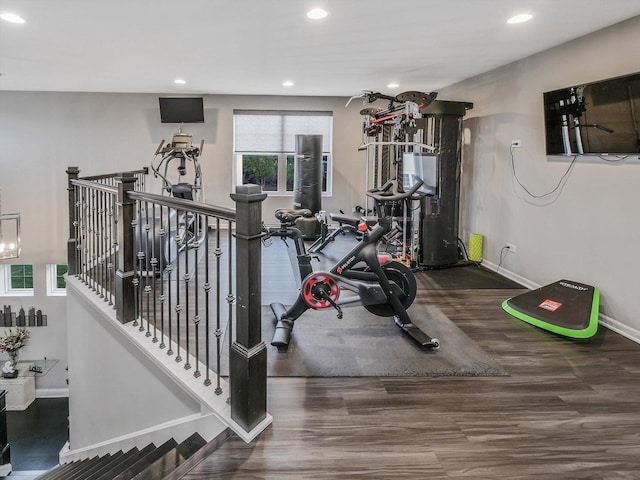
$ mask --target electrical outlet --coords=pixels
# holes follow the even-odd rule
[[[506,249],[511,252],[514,253],[516,253],[517,250],[516,245],[509,243],[506,244]]]
[[[518,148],[516,147],[521,147],[521,140],[512,140],[511,145],[511,147]]]

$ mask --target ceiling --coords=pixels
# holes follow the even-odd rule
[[[0,0],[0,13],[11,12],[24,17],[27,23],[19,25],[0,21],[0,90],[119,92],[191,93],[278,95],[352,96],[364,89],[392,93],[389,83],[398,83],[397,93],[410,90],[433,91],[640,14],[640,0],[625,0],[237,0]],[[320,5],[331,13],[325,20],[311,21],[305,15],[307,10]],[[520,12],[531,12],[533,20],[510,26],[505,20]],[[186,85],[174,85],[175,78],[184,78]],[[285,80],[293,81],[295,86],[283,87]]]

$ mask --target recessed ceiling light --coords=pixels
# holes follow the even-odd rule
[[[294,83],[291,81],[286,81],[282,83],[283,86],[288,87],[294,86]]]
[[[323,9],[319,8],[315,8],[307,12],[307,17],[314,20],[326,18],[328,16],[329,12]]]
[[[522,23],[530,20],[533,16],[530,14],[520,14],[512,17],[507,20],[507,23],[512,24]]]
[[[21,24],[25,23],[25,20],[21,17],[15,14],[9,13],[2,13],[4,14],[0,14],[1,19],[11,23]]]
[[[391,83],[387,85],[387,88],[392,88],[392,89],[400,87],[399,86],[399,84],[395,83]]]
[[[186,84],[186,81],[183,79],[175,79],[174,82],[175,84],[179,84],[180,85]]]

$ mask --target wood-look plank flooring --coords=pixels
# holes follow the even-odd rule
[[[510,373],[509,377],[369,378],[268,378],[268,409],[275,419],[273,425],[250,445],[234,436],[185,476],[183,480],[226,479],[485,479],[640,479],[640,345],[603,328],[592,341],[576,341],[559,337],[514,319],[501,310],[500,302],[522,290],[421,290],[415,302],[435,304]]]

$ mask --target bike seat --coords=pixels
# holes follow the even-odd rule
[[[308,209],[277,209],[275,212],[275,218],[283,224],[293,224],[296,219],[306,217],[312,217],[313,213]]]

